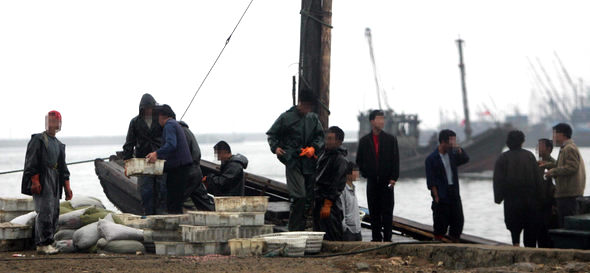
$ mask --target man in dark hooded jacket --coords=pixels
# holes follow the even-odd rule
[[[54,240],[53,238],[58,225],[59,209],[59,201],[64,191],[66,196],[66,200],[70,200],[73,194],[70,186],[69,175],[69,171],[65,162],[65,145],[60,142],[55,136],[57,132],[61,129],[61,114],[57,111],[50,111],[46,117],[46,131],[42,133],[32,135],[27,147],[24,169],[21,188],[21,193],[33,196],[37,216],[35,220],[34,235],[35,243],[37,247],[37,252],[41,254],[55,254],[59,252],[51,245]]]
[[[347,152],[345,148],[341,147],[344,137],[344,133],[338,126],[332,126],[327,131],[325,143],[325,150],[319,158],[316,171],[315,200],[313,213],[314,223],[314,231],[321,231],[325,232],[324,239],[332,241],[342,241],[343,237],[343,207],[340,196],[346,185],[348,162],[346,159]]]
[[[139,107],[139,115],[133,118],[130,122],[125,144],[123,146],[124,161],[131,158],[144,158],[147,154],[160,148],[162,140],[162,128],[158,122],[157,118],[153,113],[153,109],[156,105],[156,101],[151,95],[146,93],[142,96]],[[166,176],[145,175],[138,177],[138,185],[145,215],[162,214],[166,214]]]
[[[306,213],[312,208],[314,189],[314,175],[317,157],[316,152],[320,152],[324,145],[324,133],[322,125],[316,113],[311,112],[314,104],[314,97],[307,92],[300,92],[299,103],[280,115],[267,132],[269,146],[271,150],[286,167],[286,179],[291,203],[288,227],[289,231],[304,231],[306,224]]]
[[[214,150],[217,157],[221,162],[220,174],[212,174],[204,178],[205,183],[207,184],[209,192],[216,196],[244,196],[244,169],[247,168],[248,160],[245,156],[238,154],[232,155],[231,148],[225,141],[220,141],[214,146]]]
[[[509,132],[506,143],[510,150],[500,155],[496,162],[493,177],[493,184],[495,203],[499,204],[504,200],[504,213],[506,228],[511,232],[513,245],[520,246],[520,234],[524,228],[524,245],[527,247],[536,247],[538,230],[541,226],[540,211],[545,197],[545,193],[542,178],[538,168],[538,164],[533,153],[521,148],[525,140],[524,134],[520,131],[515,131]]]
[[[184,121],[179,121],[178,123],[184,131],[191,156],[193,160],[193,165],[194,167],[190,175],[191,178],[188,185],[186,185],[185,194],[185,200],[190,198],[197,210],[208,211],[214,211],[215,207],[213,199],[207,194],[207,190],[202,182],[203,177],[201,167],[200,169],[201,151],[195,136]]]

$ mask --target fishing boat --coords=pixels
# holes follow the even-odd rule
[[[381,87],[380,78],[378,73],[373,48],[371,29],[366,27],[365,36],[368,42],[370,57],[373,68],[379,110],[382,109],[382,98],[385,105],[385,122],[384,131],[397,138],[400,158],[400,178],[425,177],[424,163],[427,156],[437,148],[438,144],[437,134],[432,135],[427,145],[420,145],[420,120],[417,114],[410,114],[396,113],[389,105],[387,99],[387,92]],[[508,133],[512,128],[509,124],[502,125],[498,123],[494,126],[472,137],[472,131],[467,100],[467,93],[465,85],[465,76],[462,52],[462,40],[457,40],[460,56],[460,65],[463,99],[463,104],[465,119],[463,124],[466,138],[460,140],[459,144],[469,155],[470,161],[458,170],[464,173],[479,173],[493,170],[495,161],[502,152],[505,145],[505,140]],[[358,115],[359,128],[358,133],[358,140],[372,131],[369,119],[369,110]],[[348,159],[354,162],[356,158],[358,141],[345,142],[344,146],[349,150]]]

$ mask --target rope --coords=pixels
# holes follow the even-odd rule
[[[87,163],[94,162],[96,159],[92,159],[90,160],[77,161],[75,162],[66,163],[66,165],[73,165]],[[22,172],[25,170],[23,169],[18,169],[20,170],[16,170],[0,172],[0,175],[8,174],[13,173]],[[105,160],[110,159],[108,158],[96,158],[98,159]]]
[[[180,120],[182,120],[185,115],[192,104],[196,96],[200,90],[210,74],[223,53],[231,38],[237,28],[238,27],[249,8],[253,1],[254,0],[251,0],[244,11],[234,28],[227,39],[226,40],[224,45],[214,62],[205,76],[199,86],[181,117]]]

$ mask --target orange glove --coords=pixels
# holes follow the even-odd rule
[[[202,179],[202,183],[204,184],[206,188],[208,187],[207,180],[207,176],[204,176]]]
[[[66,199],[66,201],[68,201],[72,199],[73,195],[73,193],[70,187],[70,181],[68,180],[66,180],[64,184]]]
[[[309,158],[311,158],[315,156],[315,148],[313,147],[305,147],[307,148],[302,148],[302,151],[299,156],[305,156]]]
[[[333,204],[332,200],[326,199],[324,201],[323,207],[321,208],[320,215],[320,219],[325,219],[329,218],[330,214],[331,207]]]
[[[40,194],[42,189],[40,182],[40,175],[38,174],[36,174],[31,177],[32,184],[31,185],[31,193],[34,194]]]

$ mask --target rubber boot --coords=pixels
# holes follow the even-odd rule
[[[305,231],[306,221],[305,212],[306,214],[305,205],[306,201],[305,198],[291,198],[290,213],[288,227],[289,231]]]

